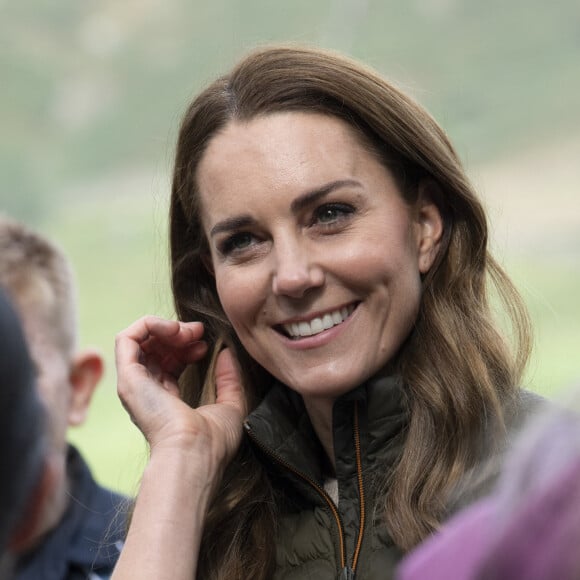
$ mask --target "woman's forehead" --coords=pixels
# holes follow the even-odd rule
[[[321,182],[325,180],[323,173],[336,169],[344,169],[355,163],[355,158],[368,154],[368,149],[353,129],[341,119],[317,113],[286,112],[274,113],[247,121],[232,121],[211,140],[200,162],[196,176],[199,191],[210,195],[215,190],[237,189],[239,183],[251,184],[253,180],[272,180],[272,186],[304,176],[313,171],[319,173]]]

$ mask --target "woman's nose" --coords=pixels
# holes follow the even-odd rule
[[[309,250],[296,243],[293,244],[287,244],[276,249],[276,263],[272,281],[272,290],[275,295],[301,298],[310,289],[321,286],[324,281],[324,275],[321,266],[317,264]]]

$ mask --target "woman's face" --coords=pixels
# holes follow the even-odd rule
[[[377,372],[394,355],[413,327],[421,297],[421,275],[433,264],[441,231],[441,218],[434,204],[422,194],[415,207],[409,207],[403,200],[391,174],[363,144],[347,123],[336,118],[312,113],[275,113],[245,122],[232,122],[211,141],[199,165],[197,178],[201,199],[203,227],[208,239],[219,298],[225,312],[246,350],[270,373],[306,398],[337,398]]]

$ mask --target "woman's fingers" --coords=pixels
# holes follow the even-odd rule
[[[156,423],[156,416],[171,411],[175,404],[170,401],[180,397],[177,380],[187,364],[194,362],[206,355],[207,345],[200,340],[203,334],[203,325],[199,323],[185,323],[167,320],[152,316],[147,316],[140,319],[116,336],[115,351],[118,382],[117,388],[119,397],[133,419],[143,432],[150,432]]]
[[[153,316],[146,316],[135,322],[126,329],[117,335],[116,350],[118,366],[125,366],[135,363],[140,363],[154,376],[160,376],[164,373],[168,373],[176,378],[183,372],[185,366],[202,358],[207,352],[207,346],[201,339],[203,335],[203,324],[198,322],[181,322],[173,320],[167,320]]]
[[[117,335],[115,348],[118,376],[118,394],[123,404],[152,447],[164,449],[168,446],[183,446],[185,442],[190,450],[201,441],[212,442],[209,446],[203,442],[204,448],[220,465],[231,457],[239,445],[242,433],[242,421],[247,412],[239,369],[231,351],[227,348],[219,354],[216,363],[216,403],[193,409],[180,399],[177,379],[188,364],[200,360],[207,352],[208,346],[202,339],[204,326],[200,323],[186,323],[145,316]]]
[[[156,316],[146,316],[136,321],[124,330],[123,334],[141,344],[154,337],[160,342],[176,346],[198,341],[202,338],[204,329],[202,322],[184,322],[173,320],[164,319]]]
[[[233,405],[244,417],[247,413],[240,373],[235,359],[230,349],[226,348],[220,352],[217,359],[215,375],[216,377],[216,403]]]

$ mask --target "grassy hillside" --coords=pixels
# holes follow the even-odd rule
[[[80,3],[74,0],[52,2],[21,0],[0,5],[0,73],[3,89],[0,93],[0,206],[39,222],[44,221],[65,188],[110,174],[164,163],[180,115],[189,96],[251,46],[278,41],[305,42],[340,50],[365,60],[416,95],[444,125],[466,158],[477,163],[525,147],[529,141],[550,138],[574,127],[579,130],[580,78],[578,71],[580,4],[575,0],[559,0],[557,7],[540,0],[490,0],[486,2],[447,0],[362,0],[273,2],[266,0],[165,1]]]

